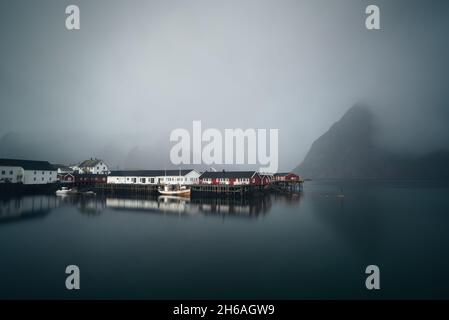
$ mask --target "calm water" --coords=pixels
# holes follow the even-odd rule
[[[0,200],[0,298],[301,298],[449,298],[449,185],[430,182],[327,182],[307,182],[300,197],[273,196],[251,201],[184,201],[169,198],[137,199],[104,197],[86,198],[35,196]],[[370,292],[364,288],[365,267],[370,264],[379,265],[381,272],[381,291]],[[65,267],[70,264],[79,265],[81,272],[81,291],[65,290]],[[342,191],[345,197],[337,196]]]

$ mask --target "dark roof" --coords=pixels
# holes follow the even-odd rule
[[[0,166],[8,166],[21,167],[25,170],[39,170],[52,171],[56,171],[54,167],[47,161],[22,160],[18,159],[0,159]]]
[[[93,167],[95,166],[103,160],[96,159],[92,159],[90,160],[86,160],[82,162],[77,166],[81,168],[88,167]]]
[[[256,174],[258,173],[255,171],[216,171],[218,172],[209,171],[207,172],[204,172],[200,177],[200,179],[208,178],[212,179],[221,178],[250,178]]]
[[[103,177],[107,177],[107,175],[105,174],[90,174],[92,173],[86,174],[70,173],[68,173],[75,177],[81,178],[85,177],[83,178],[90,178]]]
[[[69,166],[61,164],[52,164],[52,166],[56,169],[60,169],[66,171],[73,171]]]
[[[168,176],[180,176],[178,175],[184,176],[194,170],[192,169],[188,169],[184,170],[134,170],[112,171],[110,175],[111,176],[122,176],[139,177],[143,177]]]
[[[296,175],[295,173],[289,172],[286,172],[282,173],[275,173],[274,176],[286,176],[291,174]]]

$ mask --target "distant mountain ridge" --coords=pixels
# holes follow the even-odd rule
[[[449,151],[438,151],[422,156],[398,155],[380,147],[375,140],[377,119],[368,107],[361,105],[355,105],[338,121],[332,125],[330,129],[313,143],[309,151],[303,161],[294,171],[307,178],[320,179],[380,179],[384,178],[403,179],[437,179],[449,177]]]

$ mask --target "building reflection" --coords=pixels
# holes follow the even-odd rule
[[[50,213],[51,211],[59,206],[59,199],[53,196],[45,195],[32,195],[15,198],[0,198],[0,223],[3,223],[17,221],[23,219],[27,219],[44,217]]]
[[[160,196],[155,198],[143,199],[119,198],[106,198],[106,207],[115,209],[130,210],[147,211],[164,214],[174,214],[188,216],[197,215],[201,214],[206,215],[238,216],[245,217],[257,217],[258,215],[267,213],[271,205],[270,197],[264,197],[252,199],[241,199],[237,200],[220,198],[221,199],[212,198],[194,199],[170,196]]]
[[[223,198],[201,198],[193,200],[199,211],[206,215],[214,215],[240,217],[247,217],[249,218],[267,214],[270,210],[272,205],[272,199],[268,196],[262,196],[264,197],[231,199]]]
[[[141,198],[125,198],[107,197],[105,201],[107,208],[124,210],[144,211],[165,214],[172,214],[186,216],[201,215],[231,217],[240,217],[253,218],[266,214],[270,211],[274,201],[281,201],[293,205],[299,201],[300,196],[266,195],[265,196],[246,198],[192,198],[194,199],[171,196],[162,196],[143,199]]]
[[[76,208],[82,213],[88,215],[99,215],[104,210],[106,206],[105,199],[100,197],[100,198],[89,196],[64,196],[60,198],[59,196],[61,204],[68,205]]]
[[[100,196],[94,197],[72,196],[57,197],[52,195],[41,195],[25,196],[18,198],[0,198],[0,223],[29,218],[45,217],[54,209],[61,207],[76,208],[83,214],[94,216],[99,215],[106,209],[125,211],[130,211],[183,216],[206,216],[256,218],[268,214],[274,203],[284,205],[296,205],[300,199],[300,195],[276,194],[271,194],[262,196],[249,198],[187,198],[171,196],[141,197],[104,197]]]
[[[160,197],[138,198],[114,198],[110,197],[106,198],[106,207],[114,209],[130,210],[139,211],[144,211],[160,213],[188,214],[193,213],[191,209],[190,202],[190,198],[174,197],[162,196]]]

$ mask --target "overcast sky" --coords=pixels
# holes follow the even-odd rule
[[[449,145],[447,93],[449,64],[449,1],[363,0],[332,1],[316,0],[219,0],[162,1],[113,0],[31,1],[13,0],[3,3],[0,13],[0,137],[13,133],[40,146],[31,156],[57,162],[76,162],[88,157],[102,157],[116,167],[161,168],[169,163],[170,132],[177,127],[191,130],[192,120],[201,120],[204,128],[279,128],[280,170],[290,170],[301,162],[313,141],[323,133],[355,103],[362,101],[372,106],[384,120],[381,141],[392,148],[425,152]],[[65,6],[76,3],[81,9],[81,31],[65,30]],[[368,31],[365,27],[365,7],[376,3],[381,9],[381,31]]]

